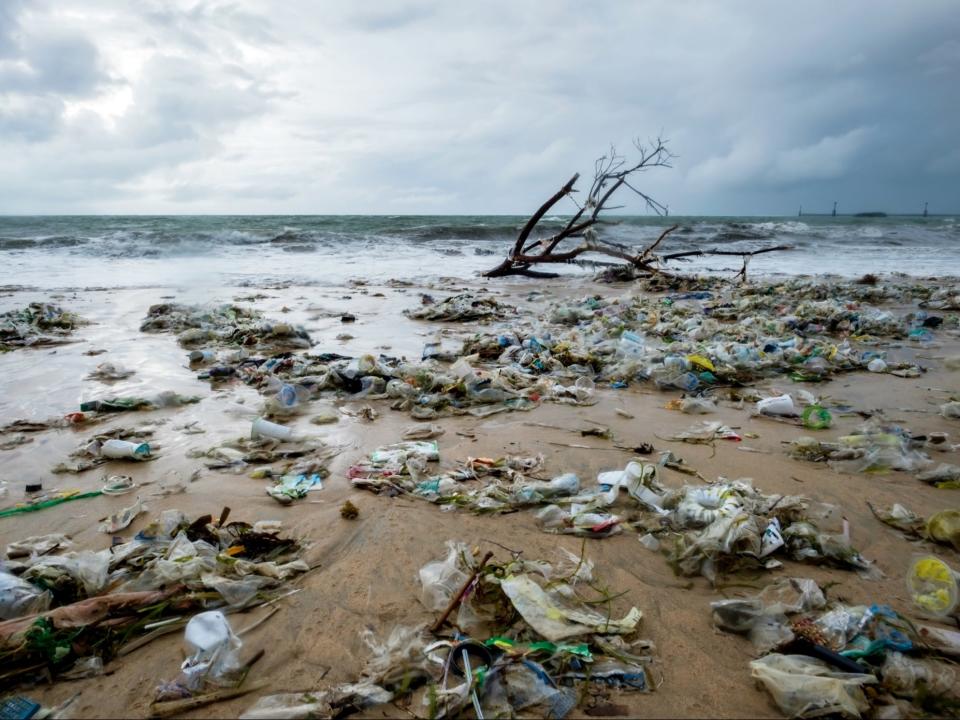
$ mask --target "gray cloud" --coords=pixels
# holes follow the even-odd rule
[[[960,156],[954,146],[960,109],[960,44],[954,36],[954,2],[757,3],[612,2],[586,5],[568,0],[522,3],[383,2],[372,6],[255,0],[175,0],[132,5],[114,0],[90,0],[65,12],[54,3],[0,1],[0,151],[9,170],[0,176],[0,212],[527,212],[576,170],[586,172],[611,141],[626,149],[634,136],[665,134],[678,156],[674,169],[645,175],[644,187],[678,213],[791,214],[797,205],[914,211],[929,199],[932,210],[959,210]]]

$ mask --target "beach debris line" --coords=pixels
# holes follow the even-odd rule
[[[12,310],[0,314],[0,352],[6,352],[25,347],[38,347],[62,344],[70,341],[69,337],[77,327],[89,324],[78,315],[53,304],[35,302],[24,308]]]
[[[220,608],[227,611],[253,607],[278,596],[286,582],[311,569],[303,559],[304,542],[281,535],[279,522],[227,522],[230,508],[224,508],[217,520],[207,514],[192,520],[178,510],[165,510],[131,539],[105,550],[59,552],[70,546],[59,538],[37,538],[28,546],[12,548],[18,556],[30,549],[29,558],[9,560],[0,573],[0,658],[5,668],[18,668],[18,672],[4,674],[4,682],[19,681],[40,674],[59,676],[79,666],[86,667],[91,656],[106,664],[131,642],[137,646],[182,625],[199,611]],[[142,510],[139,502],[107,520],[107,532],[116,532]],[[45,554],[34,553],[34,549],[47,549]]]
[[[711,602],[714,624],[722,630],[748,636],[760,657],[749,663],[751,676],[761,683],[781,711],[789,717],[811,718],[834,714],[855,719],[868,712],[875,717],[903,717],[954,716],[960,704],[960,673],[947,656],[960,656],[960,635],[931,625],[916,624],[885,604],[853,605],[828,601],[825,592],[812,580],[804,578],[782,578],[765,588],[757,595]]]
[[[476,717],[541,716],[560,718],[595,701],[594,694],[615,689],[625,693],[654,691],[663,682],[652,642],[637,637],[643,613],[632,606],[622,615],[616,611],[622,603],[595,576],[591,560],[565,552],[557,562],[513,556],[507,560],[496,560],[490,551],[481,558],[463,542],[447,541],[447,555],[420,568],[421,602],[427,610],[442,613],[429,631],[422,625],[396,625],[382,641],[368,629],[360,635],[370,652],[367,662],[358,680],[302,693],[288,693],[262,698],[240,716],[247,719],[330,717],[347,707],[360,709],[391,703],[415,717],[455,717],[471,710]],[[455,630],[451,638],[439,620],[448,620]]]
[[[228,304],[211,307],[186,305],[175,303],[164,303],[151,306],[140,328],[142,332],[172,333],[177,335],[178,343],[185,348],[197,348],[201,346],[255,348],[261,350],[308,349],[312,346],[309,336],[303,328],[286,322],[272,322],[264,320],[261,313],[256,310]],[[191,362],[207,360],[201,349],[200,356],[191,356]]]
[[[440,321],[464,321],[494,318],[500,320],[505,320],[508,314],[516,314],[516,308],[511,307],[501,304],[491,297],[485,297],[470,293],[462,293],[442,300],[422,304],[416,308],[405,310],[404,314],[413,319]]]

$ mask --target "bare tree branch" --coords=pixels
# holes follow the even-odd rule
[[[557,274],[530,269],[533,265],[577,262],[581,255],[591,253],[609,256],[625,261],[637,275],[668,275],[661,266],[673,260],[709,255],[738,256],[743,258],[743,267],[736,276],[745,280],[748,261],[754,255],[790,248],[784,245],[751,251],[687,250],[657,256],[655,251],[669,234],[678,229],[677,225],[666,228],[655,241],[638,252],[628,246],[600,238],[593,226],[612,223],[601,218],[602,211],[624,206],[607,207],[607,203],[623,186],[641,199],[648,209],[658,215],[667,215],[667,207],[644,192],[631,182],[636,175],[653,168],[670,168],[673,157],[660,137],[646,143],[636,139],[632,142],[640,157],[632,165],[611,146],[610,151],[595,161],[593,181],[582,205],[573,201],[577,209],[562,229],[547,237],[530,240],[531,236],[548,211],[564,197],[572,197],[579,174],[575,175],[534,213],[522,228],[509,255],[497,266],[483,274],[487,277],[518,275],[537,278],[554,278]],[[581,243],[562,251],[557,251],[563,241],[581,239]]]

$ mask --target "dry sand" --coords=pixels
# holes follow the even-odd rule
[[[212,390],[186,366],[185,354],[172,336],[140,334],[138,327],[149,305],[171,295],[184,302],[225,301],[258,291],[268,296],[254,303],[269,316],[305,323],[319,351],[378,352],[418,359],[423,342],[442,326],[407,320],[400,311],[417,303],[417,288],[224,288],[216,294],[158,289],[76,291],[55,300],[94,322],[78,331],[69,345],[0,354],[0,418],[42,419],[76,410],[81,399],[169,390],[205,396],[201,403],[179,409],[121,415],[95,429],[155,422],[158,460],[113,470],[133,474],[152,513],[176,507],[193,516],[231,506],[233,519],[281,519],[286,529],[313,542],[307,559],[322,566],[294,583],[304,591],[279,601],[280,612],[244,638],[244,655],[265,649],[248,682],[265,684],[264,691],[189,713],[196,717],[235,717],[262,694],[316,689],[357,678],[367,653],[357,634],[366,627],[383,636],[398,624],[426,623],[434,617],[419,604],[418,567],[442,555],[445,540],[458,539],[505,556],[504,545],[532,558],[555,558],[558,546],[579,554],[583,540],[539,532],[530,512],[478,517],[410,499],[379,497],[352,489],[344,471],[377,445],[396,441],[412,419],[374,400],[380,418],[370,423],[343,413],[337,425],[312,426],[307,417],[332,408],[349,411],[362,403],[315,401],[295,426],[343,447],[322,490],[284,508],[264,494],[264,481],[206,470],[189,480],[203,462],[185,457],[190,448],[207,448],[249,432],[249,419],[226,411],[238,400],[257,408],[261,397],[239,383]],[[958,504],[959,490],[936,490],[901,472],[883,476],[839,475],[826,466],[789,459],[782,443],[805,433],[801,428],[751,416],[748,409],[725,403],[710,417],[759,436],[740,443],[719,441],[714,448],[660,440],[700,419],[663,408],[673,396],[642,385],[623,390],[599,389],[596,406],[578,407],[546,403],[531,412],[504,413],[481,420],[461,416],[440,420],[447,432],[439,439],[443,468],[466,456],[545,455],[545,477],[572,470],[588,483],[599,471],[621,468],[632,456],[604,440],[528,424],[542,423],[574,428],[594,422],[610,426],[623,445],[651,442],[659,450],[670,449],[709,479],[751,477],[761,491],[798,494],[839,505],[849,520],[853,544],[886,574],[880,581],[864,581],[854,573],[786,562],[784,569],[763,575],[727,579],[752,586],[717,591],[704,579],[676,578],[662,555],[645,549],[632,532],[586,543],[586,552],[608,587],[627,594],[616,602],[618,612],[634,604],[644,612],[641,635],[655,642],[665,681],[654,694],[613,694],[612,701],[628,707],[631,715],[654,717],[779,717],[768,695],[752,683],[747,664],[754,654],[748,640],[713,629],[708,603],[722,596],[759,588],[779,576],[804,576],[832,584],[829,597],[855,603],[883,602],[911,615],[903,576],[913,554],[932,546],[911,542],[873,517],[866,504],[902,503],[923,516]],[[182,636],[176,632],[107,665],[105,676],[19,690],[48,706],[82,692],[69,714],[74,717],[145,717],[157,683],[174,677],[182,658]],[[846,375],[812,389],[863,410],[880,409],[915,432],[946,430],[957,442],[960,424],[936,414],[950,389],[957,393],[959,374],[945,371],[938,360],[924,359],[931,371],[916,380],[864,374]],[[99,489],[102,469],[74,476],[49,473],[92,429],[40,432],[31,443],[0,453],[0,476],[11,488],[5,504],[20,499],[25,483],[42,482],[45,488]],[[81,500],[31,514],[0,519],[0,546],[25,536],[64,531],[82,548],[103,549],[111,538],[96,531],[97,520],[130,503],[130,496]],[[535,309],[560,293],[620,295],[624,286],[508,284],[496,287],[498,299]],[[107,386],[83,377],[100,362],[120,363],[137,371],[132,378]],[[49,298],[30,291],[14,291],[0,298],[0,311]],[[358,520],[342,520],[338,508],[349,497],[360,511]],[[232,618],[234,628],[243,628],[266,613],[262,609]],[[829,437],[859,426],[859,417],[841,417]],[[926,352],[935,358],[957,353],[955,339]],[[691,479],[668,469],[663,482],[676,488]],[[958,554],[939,545],[935,552],[959,569]],[[366,713],[374,718],[402,714],[389,706]],[[144,514],[122,535],[129,537],[149,521]],[[357,323],[341,325],[340,311],[357,314]],[[185,434],[181,427],[195,421],[204,434]],[[769,386],[789,391],[797,386],[785,379]],[[94,347],[109,351],[94,358],[83,354]],[[541,299],[526,299],[531,288],[547,294]],[[349,341],[334,340],[342,331],[357,336]],[[593,447],[589,450],[565,447],[569,442]],[[617,415],[615,407],[630,412],[633,420]],[[186,492],[162,495],[179,484]],[[955,454],[934,459],[957,462]],[[905,349],[890,354],[907,358]]]

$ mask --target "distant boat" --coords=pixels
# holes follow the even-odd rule
[[[856,213],[853,217],[874,218],[881,218],[889,216],[884,212],[873,211],[871,212],[864,212]]]

